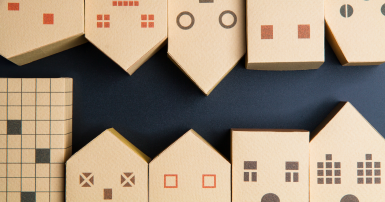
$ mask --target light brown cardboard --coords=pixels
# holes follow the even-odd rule
[[[326,201],[335,202],[345,202],[358,201],[362,202],[379,201],[385,201],[385,194],[383,191],[385,188],[385,183],[381,181],[381,167],[385,160],[385,140],[349,102],[341,102],[317,128],[311,135],[313,138],[310,143],[310,202],[322,202]]]
[[[148,202],[148,165],[150,158],[148,157],[122,136],[121,136],[115,129],[111,128],[105,131],[76,153],[66,162],[66,201],[71,202],[80,201],[84,202],[88,201],[92,202],[109,200],[114,201],[125,201]]]
[[[384,38],[385,32],[385,26],[381,26],[385,23],[385,2],[381,1],[346,0],[325,0],[325,11],[326,33],[326,37],[337,56],[341,64],[345,66],[368,65],[379,65],[385,62],[385,42]]]
[[[285,0],[247,0],[247,49],[246,68],[254,70],[297,70],[318,69],[324,62],[324,0],[293,0],[289,1]]]
[[[58,0],[54,1],[44,0],[18,0],[14,1],[0,1],[0,54],[4,57],[18,65],[23,65],[34,61],[57,53],[85,43],[84,32],[84,0]]]
[[[266,202],[292,201],[301,202],[309,202],[309,132],[302,130],[266,130],[244,129],[232,129],[231,142],[232,174],[232,202],[253,202],[257,201]]]
[[[131,75],[145,62],[153,55],[164,45],[167,38],[167,0],[145,0],[126,1],[104,0],[85,0],[85,28],[86,38],[115,62]]]
[[[189,0],[185,1],[175,0],[168,0],[168,56],[207,96],[232,69],[245,53],[246,49],[245,32],[245,2],[237,0],[226,0],[222,1],[212,0]]]
[[[170,146],[152,161],[149,166],[150,177],[149,188],[149,201],[154,202],[168,202],[172,201],[185,202],[231,202],[231,164],[222,156],[207,142],[193,130],[190,130]]]
[[[68,159],[72,152],[72,84],[73,82],[71,78],[34,79],[26,78],[0,78],[0,201],[31,201],[40,202],[51,201],[64,202],[64,163]]]

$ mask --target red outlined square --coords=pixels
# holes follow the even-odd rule
[[[307,39],[305,38],[309,39],[310,37],[310,25],[298,25],[298,38],[301,39]]]
[[[19,3],[8,3],[8,10],[11,11],[19,11]]]
[[[129,1],[129,6],[133,6],[134,4],[134,2],[133,1]]]
[[[104,22],[104,28],[110,28],[110,22]]]
[[[164,188],[178,188],[178,175],[176,174],[165,174],[164,177]],[[176,178],[175,179],[175,186],[168,186],[167,183],[168,180],[167,179],[171,178]],[[171,180],[173,179],[169,179]]]
[[[141,28],[147,28],[147,22],[141,22]]]
[[[104,20],[110,20],[110,15],[104,15]]]
[[[141,20],[147,20],[147,15],[141,15]]]
[[[202,188],[216,188],[216,175],[212,174],[203,174],[202,177]],[[207,177],[213,177],[214,179],[213,178],[214,182],[214,185],[212,186],[206,186],[205,183],[205,178]]]
[[[118,1],[118,6],[123,6],[123,2],[122,1]]]
[[[262,25],[261,28],[261,39],[273,39],[273,25]]]
[[[128,1],[123,1],[123,6],[128,6]]]
[[[103,22],[97,22],[97,28],[103,28]]]
[[[54,14],[43,14],[43,24],[54,24]]]
[[[149,20],[154,20],[154,15],[152,14],[150,15],[148,15]]]
[[[149,28],[154,28],[154,22],[149,22],[148,25]]]
[[[113,6],[117,6],[117,1],[113,1],[112,4],[113,2]]]
[[[97,15],[97,20],[103,20],[103,15]]]
[[[134,6],[139,6],[139,1],[134,1]]]

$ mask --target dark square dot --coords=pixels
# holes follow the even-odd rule
[[[357,178],[357,183],[360,184],[364,184],[364,179],[362,178]]]
[[[36,193],[34,192],[21,192],[21,202],[36,202]]]
[[[331,161],[332,159],[332,154],[326,154],[326,160]]]
[[[318,178],[317,183],[320,184],[324,184],[324,178]]]
[[[381,178],[375,178],[375,184],[381,184]]]
[[[372,154],[366,154],[366,160],[372,160]]]
[[[50,149],[36,149],[36,163],[50,163]]]
[[[375,162],[375,168],[381,168],[381,162]]]
[[[357,170],[357,176],[363,176],[364,175],[363,170]]]
[[[335,184],[341,184],[341,178],[335,178]]]
[[[324,166],[323,167],[323,162],[318,162],[317,164],[317,168],[323,168]]]
[[[244,169],[247,170],[257,170],[257,161],[244,161]]]
[[[357,162],[357,168],[363,168],[363,162]]]
[[[333,183],[333,179],[331,178],[326,178],[326,184],[332,184]]]
[[[249,181],[249,172],[244,172],[244,181],[247,182]]]
[[[366,178],[366,184],[372,184],[372,178]]]
[[[381,170],[375,170],[375,176],[381,176]]]
[[[335,170],[335,176],[341,176],[341,170]]]
[[[372,176],[372,170],[366,170],[366,176]]]
[[[332,162],[327,162],[326,164],[326,168],[332,168]]]
[[[372,168],[372,162],[366,162],[366,168]]]
[[[326,176],[332,176],[332,170],[326,170]]]
[[[324,175],[324,171],[322,170],[318,170],[317,173],[318,176],[323,176]]]
[[[7,123],[7,134],[10,135],[21,135],[21,122],[22,124],[21,120],[8,120]]]
[[[335,162],[335,168],[341,168],[341,163],[339,162]]]

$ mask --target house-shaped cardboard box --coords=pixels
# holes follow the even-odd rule
[[[284,201],[309,202],[309,132],[302,130],[279,130],[233,129],[231,137],[232,178],[232,202],[277,202]]]
[[[326,37],[342,65],[346,66],[367,65],[379,65],[385,62],[385,38],[384,40],[385,32],[385,1],[346,0],[325,0],[325,11],[326,33]]]
[[[247,55],[246,68],[256,70],[297,70],[316,69],[320,67],[324,62],[324,0],[314,0],[310,1],[306,0],[286,1],[288,0],[247,0]]]
[[[168,56],[207,96],[233,68],[246,52],[245,19],[245,1],[233,0],[168,0]]]
[[[313,202],[362,202],[385,201],[385,184],[382,180],[382,170],[385,159],[385,140],[349,102],[340,102],[335,108],[311,135],[313,138],[310,143],[310,201]]]
[[[149,170],[150,174],[149,191],[149,201],[154,202],[168,202],[172,201],[185,202],[231,202],[231,164],[222,156],[207,142],[193,130],[190,130],[165,150],[150,163]]]
[[[0,78],[0,201],[5,202],[44,202],[49,201],[64,202],[65,162],[70,156],[72,152],[72,78],[66,78],[38,79],[34,78]]]
[[[160,49],[167,39],[167,0],[129,0],[125,1],[107,0],[85,0],[85,34],[86,38],[128,73],[131,75],[145,62]]]
[[[148,202],[148,163],[151,159],[143,153],[115,130],[112,128],[105,131],[76,153],[66,162],[66,202],[90,202],[110,200],[113,201],[125,201]]]
[[[86,42],[84,35],[84,0],[19,0],[5,1],[0,1],[0,55],[18,65],[23,65],[68,49],[77,46]]]

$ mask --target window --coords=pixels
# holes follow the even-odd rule
[[[178,175],[176,174],[165,174],[164,177],[164,188],[178,188]]]
[[[103,14],[105,15],[99,14],[97,16],[97,28],[110,28],[110,15],[108,14]]]
[[[317,177],[318,175],[317,182],[319,184],[333,184],[333,175],[334,177],[334,184],[341,184],[341,162],[334,162],[334,165],[333,164],[332,159],[332,154],[326,154],[326,162],[318,162],[317,165]],[[333,167],[333,166],[334,166],[334,170]]]
[[[343,4],[345,5],[342,5],[340,9],[340,13],[342,17],[347,18],[351,17],[353,14],[353,8],[352,6],[348,4]]]
[[[131,172],[126,172],[128,173],[123,173],[121,176],[121,185],[124,187],[133,187],[135,184],[135,175]]]
[[[261,39],[273,39],[273,25],[262,25],[261,28]]]
[[[288,182],[299,182],[299,173],[297,172],[291,172],[293,171],[298,171],[299,169],[299,162],[286,162],[286,171],[290,171],[290,172],[286,172],[285,175],[285,181]],[[292,178],[292,174],[293,176],[293,181]]]
[[[80,177],[79,185],[80,183],[81,187],[90,187],[94,185],[94,175],[91,173],[81,173],[79,179]]]
[[[310,25],[298,25],[298,38],[301,39],[306,39],[310,38]]]
[[[154,28],[154,15],[152,14],[148,15],[141,15],[141,28]]]
[[[373,162],[372,159],[372,154],[366,154],[366,162],[357,162],[357,184],[381,184],[381,162]]]
[[[257,182],[257,171],[256,173],[257,167],[257,161],[244,161],[244,182],[249,182],[250,180],[250,174],[251,176],[251,181],[253,182]],[[250,170],[252,171],[249,171]]]
[[[212,174],[206,174],[202,175],[202,188],[216,188],[216,175]]]

